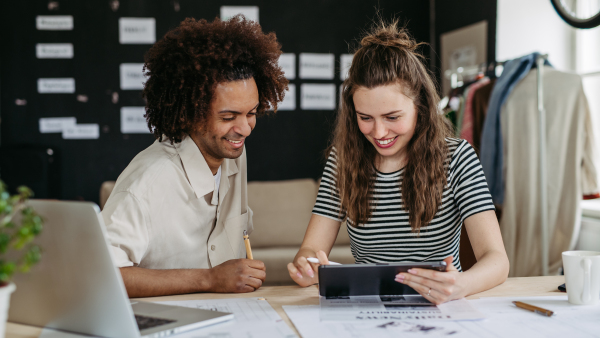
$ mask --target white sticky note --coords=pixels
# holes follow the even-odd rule
[[[37,30],[73,30],[74,25],[73,22],[73,16],[68,15],[64,16],[60,16],[56,15],[57,16],[36,16],[36,26]]]
[[[124,63],[120,65],[120,86],[122,90],[138,90],[144,88],[144,83],[146,79],[143,73],[143,63]]]
[[[284,73],[286,78],[291,80],[296,78],[296,57],[294,53],[283,53],[279,58],[278,64],[282,69]]]
[[[76,122],[76,117],[54,117],[52,118],[39,118],[39,129],[40,133],[61,133],[65,128],[75,126]]]
[[[37,43],[36,46],[36,57],[39,59],[72,59],[74,55],[73,44],[69,43]]]
[[[284,99],[280,104],[279,102],[278,109],[280,111],[292,111],[296,109],[296,88],[294,84],[290,84],[288,85],[289,89],[285,94]]]
[[[137,18],[123,17],[119,19],[119,40],[120,44],[152,44],[156,42],[156,23],[155,18]]]
[[[348,76],[348,72],[352,63],[353,58],[353,54],[342,54],[340,60],[340,78],[343,82]]]
[[[335,91],[336,93],[336,88],[334,84],[301,84],[301,109],[306,110],[331,110],[335,109],[336,98]]]
[[[100,134],[99,129],[99,124],[75,124],[77,125],[69,126],[64,128],[62,134],[63,139],[98,139]]]
[[[301,79],[334,79],[334,54],[324,54],[304,53],[300,53],[300,69],[299,71]]]
[[[146,134],[150,133],[146,120],[144,116],[146,112],[145,107],[122,107],[120,111],[121,119],[121,132],[125,134],[134,133],[142,133]]]
[[[242,14],[246,19],[254,21],[258,23],[259,21],[259,7],[255,6],[220,6],[220,16],[221,20],[225,21],[238,14]]]
[[[75,78],[41,78],[37,80],[38,93],[75,93]]]

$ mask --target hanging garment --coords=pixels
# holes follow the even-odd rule
[[[511,60],[505,63],[503,72],[497,81],[492,93],[484,125],[482,136],[480,157],[484,173],[487,181],[495,204],[502,204],[504,199],[504,185],[502,173],[503,161],[502,140],[500,126],[500,111],[505,101],[515,86],[521,79],[527,75],[529,71],[536,62],[539,53],[533,53],[517,59]]]
[[[473,113],[473,146],[477,154],[480,158],[480,149],[482,134],[483,127],[489,102],[491,95],[493,89],[496,81],[496,78],[490,80],[490,82],[480,88],[474,93],[472,105]]]
[[[454,125],[454,133],[457,138],[460,134],[460,130],[462,118],[464,112],[465,106],[465,99],[464,95],[460,94],[462,95],[458,98],[460,99],[460,104],[459,108],[456,113],[456,119]],[[464,88],[465,92],[469,89],[468,88]]]
[[[546,167],[548,206],[549,254],[549,274],[556,274],[562,262],[561,252],[573,249],[579,235],[580,203],[582,195],[599,192],[594,159],[595,151],[590,113],[584,92],[581,77],[575,74],[561,72],[549,67],[543,67],[543,91],[546,125]],[[510,277],[536,276],[541,274],[541,226],[539,144],[539,125],[537,103],[537,69],[533,69],[513,90],[502,109],[501,118],[506,183],[502,217],[500,228],[510,263]]]
[[[478,89],[490,82],[490,79],[486,77],[475,83],[469,87],[465,95],[465,109],[462,120],[462,123],[460,127],[460,138],[467,140],[472,146],[474,144],[473,139],[473,98]]]

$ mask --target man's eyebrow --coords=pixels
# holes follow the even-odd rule
[[[218,113],[220,114],[225,113],[242,114],[241,112],[233,110],[223,110]],[[254,110],[258,107],[260,103],[256,103],[258,104],[249,111],[249,112]]]
[[[395,110],[397,111],[393,111],[383,114],[381,115],[384,116],[390,115],[395,113],[404,112],[401,110]],[[370,116],[370,115],[357,111],[356,112],[356,113],[361,115]]]

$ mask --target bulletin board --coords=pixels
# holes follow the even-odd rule
[[[290,82],[296,92],[285,103],[286,110],[260,118],[246,144],[248,163],[248,177],[250,181],[269,181],[321,177],[326,156],[323,152],[328,145],[339,97],[342,63],[349,63],[349,46],[354,46],[359,35],[376,17],[377,8],[384,18],[399,17],[418,41],[429,42],[429,2],[404,0],[372,1],[349,0],[271,1],[207,1],[185,0],[146,1],[140,0],[58,1],[13,1],[1,12],[0,91],[0,149],[26,145],[55,151],[60,167],[60,199],[97,201],[102,182],[116,179],[137,153],[151,145],[155,138],[133,122],[145,103],[135,82],[132,86],[122,74],[136,71],[153,41],[146,31],[147,41],[128,42],[119,25],[135,24],[135,19],[144,19],[149,30],[154,22],[154,41],[188,17],[212,19],[221,15],[222,6],[249,6],[257,10],[258,19],[265,32],[275,31],[285,53],[286,73],[295,72]],[[332,63],[333,75],[313,74],[299,66],[301,62],[314,62]],[[302,100],[301,96],[312,94],[335,96],[320,103],[316,100]]]

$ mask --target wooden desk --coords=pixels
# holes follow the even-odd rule
[[[264,287],[255,292],[243,294],[193,294],[161,297],[145,298],[139,300],[154,301],[173,301],[207,299],[232,298],[257,297],[264,297],[290,327],[298,334],[298,332],[287,316],[282,307],[284,305],[319,305],[318,292],[316,287],[301,288],[296,286],[274,286],[272,287]],[[564,283],[564,276],[550,276],[548,277],[535,277],[509,278],[506,282],[499,286],[484,292],[470,296],[468,299],[476,299],[480,297],[535,296],[565,295],[557,290],[558,285]],[[6,338],[21,338],[38,337],[41,332],[40,328],[12,323],[7,324]]]

